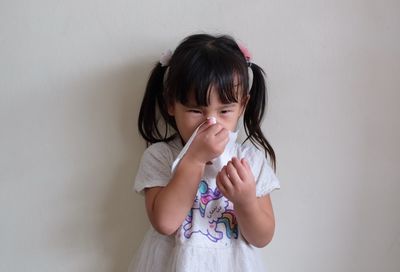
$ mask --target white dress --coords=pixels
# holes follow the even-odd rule
[[[129,268],[129,272],[195,272],[214,271],[218,272],[233,271],[266,271],[264,265],[258,255],[257,249],[245,241],[239,230],[235,215],[233,204],[218,191],[215,179],[216,174],[227,161],[234,156],[247,159],[252,169],[256,182],[256,193],[258,197],[268,194],[274,190],[280,188],[280,184],[263,153],[250,144],[240,145],[234,141],[228,144],[220,161],[206,166],[194,203],[185,220],[175,234],[170,236],[161,235],[152,228],[149,229]],[[145,188],[157,186],[165,186],[171,178],[171,168],[179,153],[183,148],[179,137],[169,143],[157,143],[150,146],[144,152],[135,181],[134,190],[141,193]]]

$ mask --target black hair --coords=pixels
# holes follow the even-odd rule
[[[210,90],[213,86],[217,92],[222,103],[235,103],[239,101],[245,101],[249,97],[243,117],[244,127],[247,137],[244,142],[248,140],[264,149],[267,158],[269,154],[272,165],[276,171],[276,160],[274,151],[261,130],[261,122],[266,108],[267,98],[265,79],[265,74],[261,67],[253,63],[249,63],[236,42],[232,37],[226,35],[214,36],[207,34],[196,34],[186,37],[175,50],[167,66],[157,63],[151,72],[140,109],[138,121],[139,132],[149,145],[158,142],[167,142],[175,138],[178,132],[174,117],[168,114],[168,105],[177,102],[187,105],[189,94],[193,93],[198,106],[207,106],[210,101]],[[249,66],[253,74],[252,88],[248,91],[249,81]]]

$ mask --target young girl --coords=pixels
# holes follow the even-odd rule
[[[273,237],[275,225],[273,210],[269,194],[275,189],[280,189],[280,184],[267,160],[268,155],[275,169],[275,154],[260,128],[266,102],[266,90],[263,70],[251,61],[248,51],[240,47],[230,36],[216,36],[197,34],[185,38],[173,53],[164,55],[152,71],[141,106],[138,125],[140,133],[150,146],[144,152],[135,181],[134,190],[144,194],[147,213],[152,226],[146,235],[129,270],[133,272],[184,271],[190,272],[203,271],[266,271],[257,256],[256,249],[267,245]],[[242,118],[247,139],[243,144],[236,143],[237,127]]]

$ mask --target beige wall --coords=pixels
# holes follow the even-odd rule
[[[400,134],[400,2],[396,1],[62,1],[2,1],[0,6],[0,271],[97,271],[125,271],[148,225],[143,206],[143,199],[130,191],[144,144],[136,129],[139,104],[150,69],[163,50],[174,47],[185,35],[200,31],[231,34],[245,42],[253,53],[255,62],[264,67],[268,75],[270,103],[263,127],[277,153],[278,171],[282,189],[271,194],[278,224],[273,242],[262,251],[271,271],[332,271],[394,272],[400,270],[400,176],[399,172]]]

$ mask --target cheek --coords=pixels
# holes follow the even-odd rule
[[[202,122],[198,118],[191,116],[187,115],[189,116],[182,116],[182,118],[175,118],[177,126],[180,135],[186,143],[195,130]]]
[[[219,121],[225,128],[231,131],[232,131],[236,130],[237,124],[240,116],[234,113],[229,113],[231,114],[225,114],[227,115],[220,116]]]

